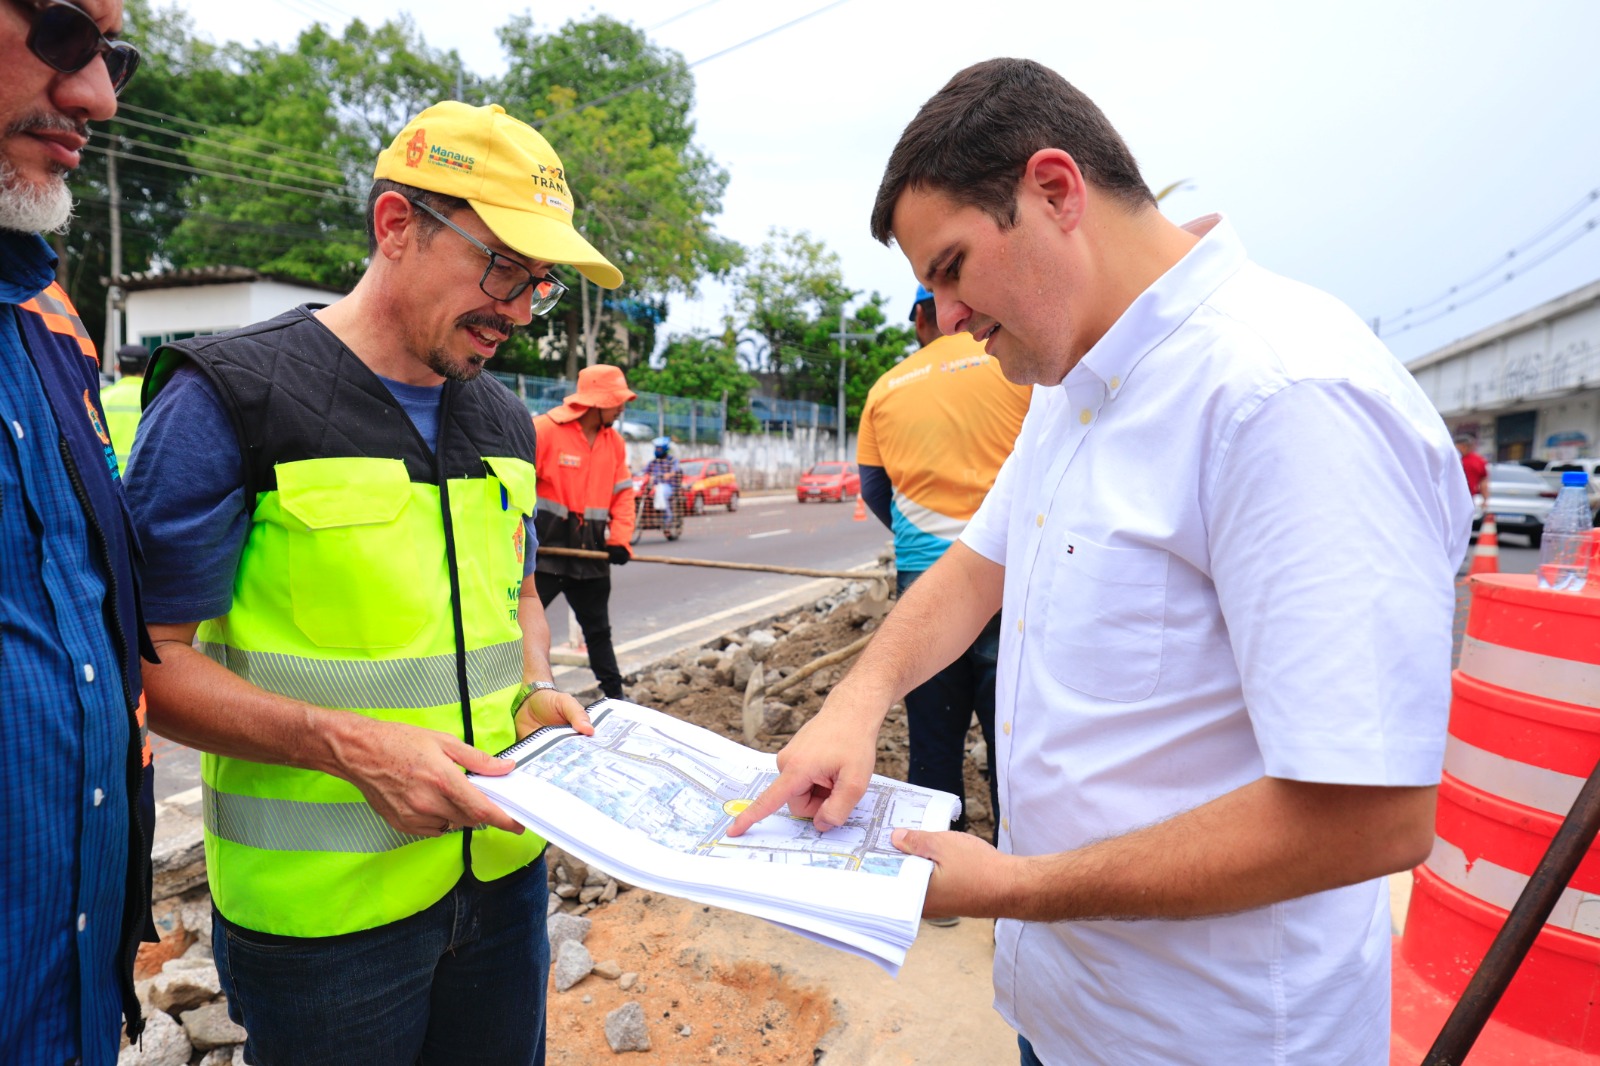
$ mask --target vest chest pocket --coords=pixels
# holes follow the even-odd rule
[[[1094,697],[1123,702],[1141,700],[1152,693],[1159,677],[1162,654],[1168,553],[1157,549],[1107,547],[1068,532],[1042,547],[1052,554],[1050,583],[1041,626],[1047,650],[1046,667],[1056,681]]]
[[[295,626],[316,645],[333,648],[393,648],[408,645],[423,628],[433,597],[439,610],[447,610],[448,590],[430,579],[442,560],[442,549],[421,566],[418,539],[428,536],[412,498],[414,491],[402,461],[376,458],[311,459],[277,466],[278,493],[288,545],[289,582]]]

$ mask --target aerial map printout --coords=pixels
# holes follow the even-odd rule
[[[932,864],[894,849],[889,837],[894,828],[946,829],[959,807],[955,796],[876,776],[845,824],[825,833],[783,809],[735,839],[725,835],[734,818],[778,776],[774,757],[637,704],[607,699],[589,707],[596,734],[588,738],[565,726],[541,729],[501,754],[516,761],[516,770],[503,777],[471,777],[473,783],[525,825],[589,863],[628,883],[758,915],[825,943],[863,954],[895,974],[915,936]]]

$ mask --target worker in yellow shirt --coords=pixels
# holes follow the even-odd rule
[[[894,534],[898,589],[902,592],[947,550],[982,502],[1012,447],[1028,408],[1031,390],[1007,381],[996,362],[970,334],[940,336],[932,293],[919,285],[911,315],[922,348],[884,373],[869,392],[859,426],[858,461],[863,502]],[[994,747],[994,694],[1000,620],[997,614],[965,654],[906,696],[911,783],[947,791],[964,798],[963,769],[966,736],[976,713],[989,751]],[[988,775],[991,807],[999,823],[992,756]],[[964,812],[956,827],[965,828]]]

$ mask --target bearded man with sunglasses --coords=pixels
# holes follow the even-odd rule
[[[126,526],[119,469],[105,430],[95,347],[54,274],[56,258],[42,234],[65,230],[73,208],[65,177],[79,164],[90,122],[110,119],[139,54],[116,40],[123,18],[120,0],[92,0],[81,7],[49,0],[5,0],[0,6],[0,373],[0,635],[0,835],[0,1055],[5,1062],[112,1064],[118,1057],[119,1016],[136,1037],[144,1025],[131,977],[139,940],[154,937],[150,921],[151,770],[142,725],[140,650],[148,651],[136,604],[133,543]]]
[[[247,1029],[246,1055],[257,1064],[543,1063],[548,949],[544,844],[469,785],[461,771],[504,774],[512,764],[493,755],[540,726],[562,723],[593,732],[581,705],[550,682],[549,632],[533,581],[536,444],[527,408],[482,368],[517,326],[551,310],[564,290],[551,268],[566,263],[609,289],[622,275],[573,228],[573,201],[560,160],[541,136],[497,107],[445,102],[421,112],[379,157],[367,206],[371,261],[353,293],[328,307],[299,307],[264,323],[159,348],[146,375],[144,419],[130,461],[130,501],[146,558],[147,618],[162,663],[147,670],[152,729],[201,750],[214,951],[232,1015]]]

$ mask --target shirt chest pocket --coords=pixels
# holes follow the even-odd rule
[[[276,472],[287,540],[289,583],[295,625],[318,646],[344,648],[394,648],[406,645],[417,635],[437,601],[429,596],[449,593],[427,579],[433,575],[422,567],[417,524],[411,520],[412,487],[402,462],[375,458],[343,458],[302,461],[278,465]],[[428,560],[442,559],[442,551]]]
[[[1155,689],[1161,666],[1169,553],[1156,549],[1109,547],[1068,532],[1046,542],[1042,550],[1051,553],[1048,592],[1041,605],[1046,670],[1055,681],[1095,697],[1124,702],[1146,698]]]

